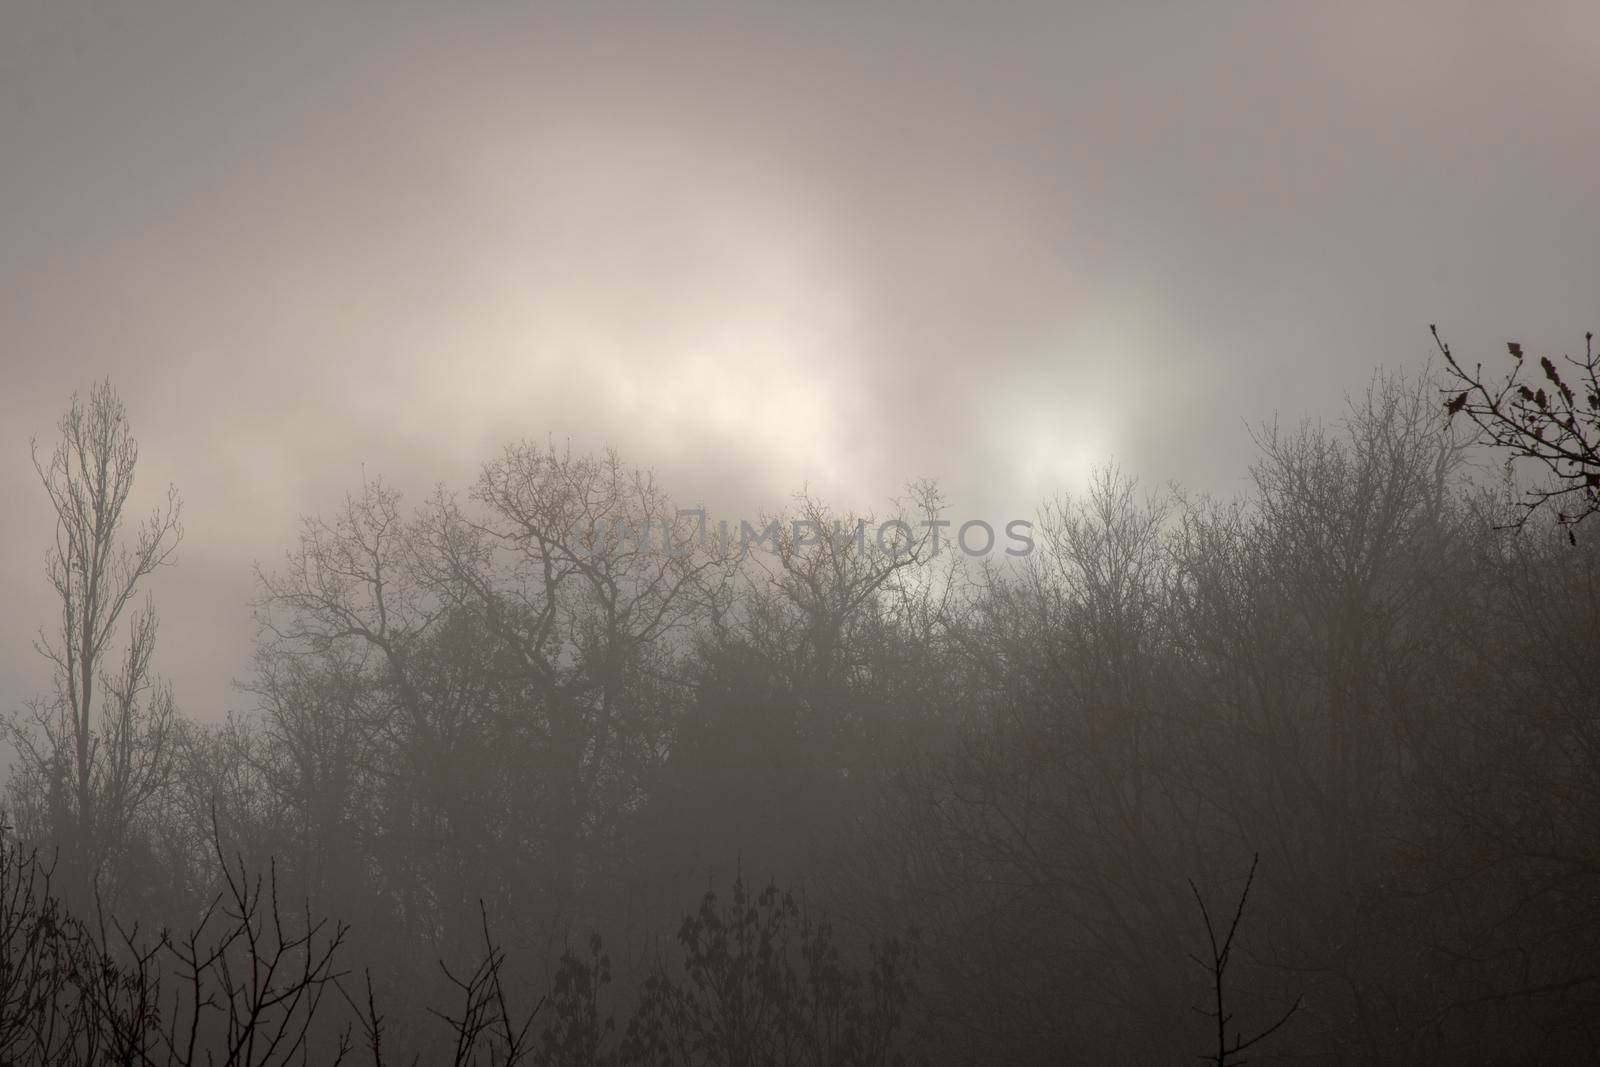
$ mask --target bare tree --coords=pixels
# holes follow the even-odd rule
[[[155,675],[151,664],[159,624],[150,600],[134,601],[144,579],[170,561],[182,535],[179,498],[172,487],[127,541],[123,535],[139,455],[124,405],[108,380],[94,385],[86,403],[75,394],[59,425],[60,439],[46,462],[34,442],[34,464],[56,515],[56,538],[45,569],[60,604],[60,624],[53,634],[42,630],[36,648],[54,666],[55,695],[32,702],[24,716],[14,716],[8,732],[19,750],[20,774],[12,781],[18,800],[45,801],[42,823],[62,844],[81,876],[95,877],[121,844],[139,809],[161,788],[167,774],[175,713],[171,688]],[[128,616],[126,649],[120,656],[113,651],[124,615]]]
[[[1549,357],[1539,358],[1540,376],[1529,372],[1521,343],[1507,342],[1512,365],[1500,381],[1486,383],[1481,362],[1469,372],[1440,337],[1436,327],[1429,327],[1444,358],[1450,381],[1445,407],[1450,415],[1465,414],[1482,432],[1489,443],[1508,452],[1508,465],[1520,459],[1531,460],[1546,471],[1551,480],[1542,486],[1529,490],[1512,525],[1519,528],[1541,507],[1556,505],[1558,523],[1567,528],[1569,540],[1575,541],[1574,527],[1600,510],[1600,356],[1593,347],[1593,332],[1586,334],[1584,358],[1563,357],[1570,368],[1565,375]]]
[[[1197,886],[1190,879],[1189,887],[1202,916],[1208,937],[1210,960],[1191,954],[1190,958],[1210,973],[1214,1007],[1201,1012],[1216,1022],[1217,1051],[1207,1057],[1207,1061],[1221,1067],[1243,1065],[1247,1060],[1233,1058],[1258,1044],[1285,1025],[1301,1006],[1300,997],[1270,1026],[1246,1039],[1236,1026],[1232,1039],[1228,1038],[1228,1028],[1235,1015],[1226,1008],[1225,987],[1226,972],[1259,860],[1259,853],[1253,858],[1231,922],[1225,934],[1215,925]]]
[[[513,1012],[509,1005],[504,979],[505,952],[495,942],[490,933],[487,912],[480,900],[479,909],[484,955],[470,974],[456,974],[441,960],[438,965],[461,999],[460,1015],[429,1008],[429,1012],[445,1023],[454,1036],[452,1063],[458,1067],[480,1063],[479,1050],[487,1052],[489,1063],[509,1067],[525,1061],[534,1050],[529,1031],[546,1002],[542,996],[524,1016]],[[367,1018],[372,1021],[362,1023],[375,1057],[379,1054],[379,1020],[370,1003]]]

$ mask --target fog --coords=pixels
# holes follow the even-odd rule
[[[0,6],[0,705],[10,763],[0,931],[0,1023],[6,1062],[332,1062],[347,1028],[350,1062],[708,1063],[1449,1061],[1475,1056],[1587,1063],[1600,1001],[1594,709],[1593,374],[1600,13],[1593,5],[836,5],[814,4],[112,5],[11,2]],[[275,934],[301,999],[249,1007],[238,938],[270,910],[237,888],[274,869],[286,911],[351,924],[334,953]],[[182,982],[219,936],[213,1007]],[[91,995],[82,978],[108,963],[121,978]],[[60,857],[48,888],[30,853]]]

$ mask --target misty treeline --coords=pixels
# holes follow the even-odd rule
[[[64,610],[42,633],[58,688],[11,719],[17,758],[0,873],[0,1059],[9,1062],[232,1062],[805,1064],[1146,1062],[1310,1060],[1408,1062],[1502,1055],[1593,1062],[1600,1036],[1600,723],[1592,667],[1600,633],[1600,547],[1523,504],[1481,464],[1434,383],[1381,378],[1333,426],[1267,427],[1237,501],[1146,489],[1113,469],[1042,509],[1032,555],[971,561],[925,536],[942,501],[925,485],[895,507],[919,538],[899,556],[803,534],[792,518],[853,531],[858,517],[800,497],[771,542],[723,551],[644,473],[615,458],[518,443],[484,466],[475,485],[410,503],[378,479],[362,484],[260,574],[250,711],[213,723],[184,717],[154,669],[155,616],[142,589],[182,536],[176,494],[141,522],[122,514],[138,453],[109,385],[72,406],[58,451],[35,458],[61,520],[48,571]]]

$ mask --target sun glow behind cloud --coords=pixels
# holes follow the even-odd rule
[[[1104,290],[1087,293],[1055,328],[1042,331],[1035,352],[1024,353],[1024,365],[1035,368],[1029,375],[993,382],[984,426],[988,427],[990,452],[1006,467],[1007,480],[1032,507],[1062,490],[1073,493],[1085,490],[1095,470],[1138,453],[1154,429],[1139,412],[1173,404],[1189,379],[1188,371],[1164,358],[1158,341],[1160,309],[1148,297]]]
[[[785,492],[803,482],[842,484],[850,481],[849,427],[861,414],[856,368],[863,354],[847,262],[831,245],[827,219],[776,181],[706,164],[713,147],[654,137],[580,136],[573,132],[520,152],[499,138],[488,141],[474,167],[475,195],[495,224],[483,250],[482,287],[435,345],[448,345],[451,357],[418,366],[423,390],[493,437],[550,434],[590,449],[622,435],[656,467],[697,463],[711,450]]]

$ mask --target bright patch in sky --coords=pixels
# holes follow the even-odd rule
[[[458,317],[458,336],[437,338],[456,354],[425,369],[426,389],[474,423],[513,427],[531,410],[543,414],[541,426],[521,426],[520,432],[568,437],[583,447],[601,447],[623,426],[640,461],[663,467],[720,449],[789,492],[808,477],[820,483],[848,478],[847,425],[860,414],[861,345],[846,261],[831,250],[826,219],[774,184],[732,171],[713,178],[688,146],[649,140],[620,157],[615,141],[570,139],[538,160],[486,149],[487,175],[478,186],[498,224],[484,251],[486,284]],[[521,166],[526,185],[511,180]]]

